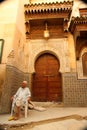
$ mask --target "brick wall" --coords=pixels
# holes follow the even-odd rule
[[[11,100],[10,99],[13,94],[15,94],[15,93],[20,86],[21,86],[21,82],[24,80],[27,80],[29,84],[29,78],[27,77],[29,77],[28,73],[25,73],[12,66],[7,65],[6,68],[6,77],[2,91],[2,95],[0,104],[1,108],[0,109],[0,113],[10,113],[11,105]]]
[[[79,107],[87,106],[87,79],[83,79],[79,80],[77,78],[77,74],[75,73],[64,73],[63,76],[63,96],[64,100],[63,98],[64,102],[64,106],[71,106],[76,107],[74,106]]]

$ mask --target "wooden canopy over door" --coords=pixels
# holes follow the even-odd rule
[[[32,93],[32,97],[34,101],[57,101],[61,102],[62,100],[62,94],[61,79],[61,74],[59,72],[59,63],[58,59],[54,56],[48,53],[46,53],[42,55],[36,60],[35,66],[35,70],[36,72],[33,76],[33,80]]]

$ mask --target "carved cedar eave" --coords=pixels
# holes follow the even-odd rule
[[[74,37],[75,43],[76,55],[76,59],[79,60],[80,55],[82,48],[84,48],[86,45],[87,47],[86,43],[87,45],[87,17],[81,17],[83,16],[79,17],[74,18],[76,17],[74,17],[72,18],[70,26],[70,30]]]
[[[87,17],[78,17],[74,18],[74,16],[71,21],[70,27],[70,31],[74,34],[77,32],[83,31],[87,31]]]
[[[43,13],[43,17],[47,17],[46,16],[47,12],[49,15],[48,17],[59,17],[63,18],[64,16],[64,18],[68,17],[69,20],[71,12],[72,11],[73,1],[72,2],[68,1],[67,2],[63,1],[65,2],[59,2],[61,3],[55,2],[57,3],[52,2],[54,3],[49,3],[35,4],[29,4],[25,5],[27,4],[24,5],[25,11],[25,16],[26,20],[27,20],[31,19],[29,18],[34,19],[38,17],[34,17],[37,16],[39,17],[37,18],[41,18],[41,17]],[[44,15],[45,13],[45,16]],[[57,15],[54,15],[55,14]]]
[[[64,34],[62,35],[66,35],[66,32],[68,32],[68,24],[71,14],[72,10],[73,2],[67,1],[68,2],[63,2],[57,3],[59,2],[53,3],[55,2],[51,3],[47,3],[37,4],[32,4],[24,5],[25,9],[25,19],[26,33],[26,37],[30,37],[31,33],[31,28],[35,26],[37,26],[38,23],[39,25],[38,24],[39,28],[42,26],[43,29],[43,26],[46,20],[47,24],[48,22],[49,29],[53,29],[51,27],[55,25],[55,27],[57,26],[58,28],[58,24],[60,27],[60,24],[62,29],[63,27],[63,32]],[[41,31],[37,32],[40,33],[40,32]],[[58,31],[57,33],[59,33]]]

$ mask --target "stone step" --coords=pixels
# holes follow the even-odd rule
[[[63,107],[65,105],[61,102],[33,102],[36,106],[49,107]]]

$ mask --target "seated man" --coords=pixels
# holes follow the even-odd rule
[[[23,81],[22,84],[22,85],[18,90],[15,95],[11,98],[12,102],[12,107],[11,114],[12,118],[8,119],[10,120],[14,119],[15,120],[19,119],[20,115],[20,107],[24,105],[22,104],[25,104],[27,100],[31,105],[32,103],[33,108],[34,106],[30,99],[31,95],[29,88],[27,86],[27,81]],[[13,112],[15,107],[16,107],[16,111],[15,115],[13,115],[14,113]]]

